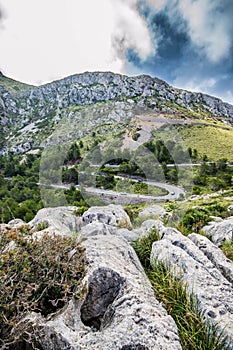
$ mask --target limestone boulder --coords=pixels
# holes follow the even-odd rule
[[[127,214],[121,206],[119,205],[109,204],[111,205],[99,207],[92,207],[85,212],[82,217],[83,223],[86,225],[94,222],[98,222],[112,226],[114,226],[120,228],[126,228],[131,229],[132,227],[129,216]]]
[[[202,228],[203,232],[210,238],[213,243],[219,246],[220,245],[225,241],[233,241],[233,217],[230,217],[220,222],[212,222]]]
[[[140,211],[138,216],[143,218],[143,217],[147,218],[146,217],[152,216],[157,218],[162,217],[166,214],[166,212],[164,208],[158,205],[154,205],[149,207],[148,207]]]
[[[46,231],[50,234],[54,233],[61,235],[69,235],[80,230],[83,224],[81,217],[77,217],[73,212],[78,208],[72,206],[68,207],[44,208],[39,210],[34,219],[29,222],[30,227],[36,231],[39,231],[46,227],[46,229],[42,231]]]
[[[158,232],[162,226],[163,228],[163,224],[160,220],[156,220],[150,219],[145,221],[144,221],[141,226],[139,230],[140,234],[141,237],[149,235],[152,229],[156,229]]]
[[[23,220],[19,219],[14,219],[10,221],[9,220],[8,225],[13,229],[18,228],[18,227],[26,225],[26,224]]]
[[[121,229],[117,229],[115,233],[115,235],[123,238],[127,241],[130,242],[132,242],[138,239],[139,237],[139,232],[136,230],[130,230],[123,228]]]
[[[231,216],[233,213],[233,204],[232,204],[228,206],[227,209],[227,210],[230,214]]]
[[[201,308],[203,312],[203,317],[211,319],[228,337],[233,345],[233,340],[232,336],[233,332],[233,302],[232,285],[224,276],[221,272],[195,244],[189,238],[185,237],[172,229],[164,232],[163,238],[159,241],[155,242],[152,247],[151,258],[152,267],[156,265],[156,261],[159,261],[167,265],[172,273],[182,280],[187,286],[187,291],[194,294],[199,302]]]
[[[188,237],[205,255],[213,264],[223,275],[227,280],[233,284],[233,262],[227,258],[226,257],[220,248],[219,248],[214,244],[206,237],[195,233],[191,233]]]
[[[85,238],[93,236],[102,235],[115,235],[123,238],[130,242],[134,241],[139,238],[139,234],[138,232],[133,230],[129,230],[125,228],[119,228],[99,222],[93,222],[84,226],[83,226],[80,232],[80,237]]]
[[[110,235],[115,234],[117,229],[115,227],[108,225],[104,223],[98,222],[92,222],[82,227],[80,232],[80,236],[83,238],[100,235]]]
[[[157,350],[182,350],[176,325],[172,317],[168,315],[164,307],[156,299],[151,286],[133,248],[123,239],[114,235],[96,235],[81,241],[86,251],[86,274],[79,289],[79,298],[73,299],[62,311],[46,320],[41,315],[31,314],[27,317],[37,328],[37,342],[40,349],[49,349],[53,350],[68,349],[122,350],[132,349]]]

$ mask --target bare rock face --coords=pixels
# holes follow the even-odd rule
[[[87,271],[79,290],[79,298],[70,301],[68,305],[58,314],[47,320],[34,313],[29,316],[32,323],[38,325],[37,342],[40,349],[62,350],[61,349],[78,350],[92,349],[99,350],[160,350],[181,350],[176,324],[163,307],[155,298],[152,288],[132,247],[123,239],[114,235],[97,235],[86,239],[82,243],[86,250]]]
[[[120,291],[123,286],[124,280],[117,272],[108,268],[100,268],[95,270],[89,280],[88,291],[86,298],[81,308],[81,319],[83,323],[87,326],[92,327],[97,330],[100,330],[104,316],[109,306],[111,306],[114,301],[118,295]]]
[[[195,233],[191,233],[188,237],[206,256],[213,264],[222,274],[227,280],[233,284],[233,265],[232,261],[226,258],[226,257],[220,248],[219,248],[214,244],[206,237]]]
[[[145,221],[144,221],[139,229],[137,229],[138,234],[139,232],[140,237],[146,236],[150,233],[152,229],[156,229],[159,232],[162,227],[164,227],[162,222],[160,220],[156,220],[150,219]]]
[[[203,228],[204,233],[209,237],[214,244],[219,245],[225,241],[233,241],[233,217],[229,217],[229,218],[224,220],[220,222],[212,222],[205,226]]]
[[[53,233],[61,235],[69,235],[73,232],[76,232],[80,230],[82,226],[82,222],[81,218],[75,216],[74,211],[78,208],[70,206],[72,207],[67,207],[45,208],[39,210],[34,219],[27,223],[34,229],[42,228],[47,225],[49,233]]]
[[[195,237],[195,244],[193,235],[189,238],[184,236],[176,229],[163,227],[160,231],[161,240],[154,243],[152,248],[151,257],[151,262],[153,266],[157,260],[162,262],[168,266],[173,274],[180,278],[187,286],[188,293],[194,293],[200,304],[204,317],[210,319],[217,324],[222,331],[226,333],[228,337],[232,340],[233,328],[233,300],[232,285],[224,275],[222,267],[226,265],[226,261],[222,260],[216,254],[210,255],[206,253],[206,248],[202,249],[200,241]],[[232,263],[228,262],[228,268],[232,267]]]
[[[23,225],[23,227],[26,223],[22,220],[20,219],[14,219],[10,221],[9,220],[8,224],[12,229],[17,228],[18,228],[18,227]]]
[[[115,235],[124,238],[129,242],[131,242],[135,240],[139,237],[139,233],[133,230],[129,230],[125,228],[119,228],[99,222],[93,222],[84,226],[83,226],[80,232],[80,236],[83,238],[99,235],[99,234],[104,235]]]
[[[92,222],[82,227],[81,231],[80,232],[81,237],[85,238],[98,235],[100,234],[104,235],[108,235],[115,234],[116,230],[116,228],[112,226],[108,225],[104,223],[98,222]]]
[[[110,205],[102,207],[92,207],[83,214],[82,219],[84,224],[90,224],[88,223],[98,222],[109,225],[121,228],[132,228],[132,226],[129,217],[120,205],[116,205],[110,204]]]
[[[141,211],[140,211],[138,216],[140,217],[144,217],[153,216],[158,217],[158,218],[164,215],[165,215],[166,212],[163,207],[162,207],[158,205],[155,205],[148,207]]]

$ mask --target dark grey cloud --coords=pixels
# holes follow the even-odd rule
[[[161,78],[172,84],[189,89],[197,90],[218,96],[233,103],[233,0],[227,0],[222,1],[212,0],[180,0],[160,1],[160,8],[156,0],[141,0],[138,4],[138,10],[146,21],[150,31],[155,48],[154,53],[144,61],[140,60],[136,52],[131,49],[128,50],[127,57],[129,70],[135,67],[142,71]]]

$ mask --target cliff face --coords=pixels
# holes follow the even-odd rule
[[[220,249],[203,236],[192,234],[186,237],[174,228],[165,227],[161,220],[150,220],[143,223],[140,229],[132,230],[130,219],[121,206],[110,205],[106,207],[92,207],[78,218],[74,215],[74,207],[49,208],[41,210],[28,225],[34,230],[33,239],[41,240],[44,234],[71,237],[74,231],[79,231],[78,241],[85,250],[86,273],[80,285],[76,287],[68,303],[59,311],[46,317],[36,312],[29,312],[24,316],[23,323],[29,322],[31,335],[36,337],[36,344],[39,349],[72,349],[131,350],[182,349],[176,324],[162,304],[158,302],[136,254],[130,243],[138,237],[147,237],[152,230],[156,228],[159,238],[153,245],[151,253],[151,265],[156,267],[156,261],[167,264],[171,274],[181,279],[187,286],[188,293],[194,294],[197,302],[202,311],[203,319],[215,323],[223,333],[228,337],[229,347],[223,349],[232,349],[233,319],[232,279],[233,271],[233,264],[223,254]],[[14,345],[3,349],[16,349],[32,348],[26,341],[18,340]],[[22,228],[24,223],[16,221],[8,223],[12,229]],[[68,254],[70,261],[78,252],[73,248]],[[38,232],[36,228],[41,227],[46,223],[47,227]],[[11,243],[12,254],[16,247]],[[7,230],[6,226],[2,225],[1,231]]]
[[[93,73],[86,73],[76,75],[38,87],[31,87],[11,80],[3,76],[0,77],[0,123],[8,138],[8,145],[16,152],[21,152],[39,146],[60,121],[67,120],[71,122],[86,118],[86,115],[93,114],[95,120],[101,116],[97,123],[99,125],[104,122],[110,125],[114,122],[113,114],[118,116],[117,122],[128,123],[132,115],[137,111],[151,111],[155,113],[166,113],[182,115],[187,117],[192,113],[198,114],[202,118],[207,115],[223,119],[231,124],[233,116],[233,106],[223,102],[217,98],[200,93],[194,93],[172,87],[162,80],[148,76],[129,77],[108,72],[104,73],[97,72]],[[78,125],[81,136],[88,132]],[[87,119],[89,126],[89,133],[93,126],[91,121]]]

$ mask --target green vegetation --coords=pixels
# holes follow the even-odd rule
[[[78,143],[73,143],[68,151],[68,152],[65,159],[65,163],[71,162],[73,163],[79,161],[81,161],[81,155],[79,147],[77,144]]]
[[[3,76],[0,75],[0,86],[2,86],[6,88],[10,91],[16,94],[17,94],[25,92],[31,88],[33,88],[33,86],[29,85],[19,82],[7,77]]]
[[[227,163],[227,159],[223,158],[225,159],[220,159],[216,162],[206,163],[208,162],[202,162],[201,166],[197,168],[196,173],[193,179],[194,186],[193,190],[195,194],[209,193],[227,189],[232,187],[233,183],[233,167],[230,167]]]
[[[194,295],[188,293],[186,287],[181,281],[180,279],[171,274],[170,269],[160,262],[156,262],[153,268],[150,263],[150,255],[153,242],[154,242],[160,239],[155,229],[152,229],[149,235],[135,242],[133,246],[136,251],[150,281],[153,287],[157,299],[164,304],[168,312],[174,319],[178,328],[181,345],[184,350],[224,350],[228,349],[228,344],[227,339],[220,334],[216,326],[209,322],[203,320],[202,313],[198,307],[196,299]]]
[[[38,185],[39,181],[39,170],[40,166],[44,166],[43,174],[45,177],[44,183],[47,188],[48,195],[54,198],[54,203],[61,203],[58,201],[64,197],[62,197],[64,190],[58,189],[50,188],[49,184],[46,185],[47,178],[56,183],[59,173],[58,166],[61,155],[59,154],[52,155],[44,159],[42,165],[40,155],[29,155],[19,156],[9,153],[7,157],[1,156],[0,160],[0,223],[7,222],[18,217],[28,223],[44,205],[41,198],[40,189]],[[69,205],[86,206],[86,204],[82,197],[81,192],[76,190],[74,186],[64,192]],[[69,169],[65,167],[62,174],[62,178],[64,182],[76,184],[78,183],[78,172],[76,168]],[[72,148],[70,153],[73,157],[74,151]],[[50,168],[53,161],[53,164],[51,172]]]
[[[184,137],[184,141],[192,147],[196,148],[201,155],[206,154],[209,159],[213,160],[217,160],[226,156],[226,154],[229,161],[233,161],[233,150],[232,146],[233,132],[232,126],[227,129],[218,128],[213,126],[193,126],[187,129],[183,128],[182,132],[182,136]]]
[[[229,161],[233,161],[233,129],[231,126],[227,126],[221,122],[212,121],[212,124],[216,123],[216,126],[212,125],[172,125],[171,127],[161,128],[154,133],[154,135],[157,139],[161,138],[166,142],[169,140],[173,140],[175,134],[176,140],[185,146],[183,147],[190,147],[197,150],[198,154],[200,155],[199,160],[206,154],[209,160],[216,161],[227,156]]]
[[[190,155],[187,151],[182,148],[180,144],[176,144],[176,142],[169,140],[165,143],[161,138],[157,140],[145,142],[143,146],[149,149],[155,156],[159,163],[164,163],[168,164],[181,163],[189,162],[190,160]]]
[[[85,273],[85,267],[84,250],[79,246],[74,238],[61,237],[57,236],[52,237],[48,235],[39,240],[32,239],[32,231],[26,226],[22,226],[17,229],[6,229],[1,233],[0,250],[0,321],[1,325],[0,336],[0,345],[14,341],[19,338],[27,339],[31,332],[27,332],[30,325],[25,322],[20,322],[27,313],[31,311],[39,312],[44,316],[57,312],[61,308],[73,297],[78,296],[80,282],[83,278]],[[75,250],[75,252],[72,256],[68,253]]]
[[[225,218],[232,214],[227,210],[228,205],[232,203],[231,196],[229,199],[225,199],[224,195],[226,196],[225,192],[223,196],[221,193],[217,196],[211,197],[208,200],[202,197],[192,201],[187,202],[183,202],[169,203],[165,204],[165,210],[170,211],[170,215],[166,222],[171,226],[177,227],[185,236],[192,232],[201,233],[202,228],[211,220],[211,216],[215,216]]]
[[[141,182],[136,182],[132,180],[126,179],[117,179],[116,182],[115,189],[119,192],[124,192],[134,194],[146,195],[155,196],[162,196],[168,194],[168,191],[162,188],[146,184],[147,183]]]
[[[233,261],[233,242],[225,242],[220,246],[222,247],[220,247],[227,258]]]
[[[199,232],[203,226],[204,226],[211,220],[209,212],[206,208],[190,208],[192,209],[188,209],[179,223],[179,229],[184,233],[188,234],[194,232]]]
[[[145,204],[129,204],[125,206],[124,209],[128,215],[132,223],[133,223],[136,218],[137,218],[140,211],[144,209],[147,205]]]
[[[7,222],[14,218],[20,218],[26,221],[30,221],[35,215],[38,210],[42,208],[42,204],[38,184],[39,160],[38,156],[28,155],[22,159],[21,158],[10,153],[7,157],[0,157],[0,166],[1,170],[0,175],[0,222]]]

